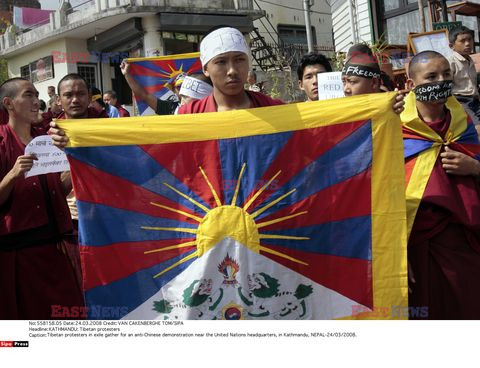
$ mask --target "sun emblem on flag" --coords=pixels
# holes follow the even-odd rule
[[[256,253],[266,252],[308,267],[308,263],[262,245],[262,239],[282,239],[302,241],[311,239],[306,237],[272,234],[262,234],[261,228],[293,218],[307,214],[307,211],[298,212],[285,216],[262,222],[256,220],[261,214],[295,192],[295,188],[273,200],[255,211],[249,211],[250,207],[254,202],[271,184],[281,173],[280,170],[267,182],[241,207],[236,204],[242,180],[247,164],[243,163],[237,180],[234,194],[230,203],[221,203],[220,199],[203,168],[199,165],[199,169],[213,196],[216,206],[212,208],[207,207],[164,181],[163,185],[187,200],[203,211],[206,214],[202,217],[161,204],[152,202],[151,205],[186,216],[198,223],[197,228],[181,228],[163,227],[141,226],[143,230],[158,231],[170,231],[195,234],[196,240],[177,244],[143,252],[147,254],[188,247],[196,246],[196,251],[183,258],[156,274],[154,278],[161,276],[170,270],[196,257],[201,257],[225,238],[229,237],[234,239]]]

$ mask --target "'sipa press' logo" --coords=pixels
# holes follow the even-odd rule
[[[29,341],[0,341],[0,348],[7,348],[24,347],[29,347]]]

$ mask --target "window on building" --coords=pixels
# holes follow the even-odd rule
[[[99,85],[97,77],[97,66],[96,64],[84,63],[78,63],[77,66],[78,70],[78,74],[84,78],[88,84],[89,87],[95,87],[99,88]]]
[[[196,52],[199,50],[199,44],[202,38],[200,34],[173,32],[166,31],[161,33],[164,41],[165,51],[167,55],[176,54]]]
[[[418,4],[417,0],[381,0],[377,3],[379,18],[379,34],[383,36],[389,44],[406,44],[407,38],[409,32],[420,32],[420,21],[418,11]],[[428,14],[428,8],[425,8]],[[429,19],[427,15],[425,19]]]
[[[22,66],[20,69],[20,77],[27,79],[33,83],[41,82],[45,80],[54,78],[54,69],[52,56],[46,56],[36,60],[32,61],[29,65]]]
[[[409,32],[421,32],[420,19],[418,9],[410,12],[386,19],[387,37],[389,44],[406,44],[407,40],[407,36]]]
[[[285,25],[278,25],[279,42],[283,44],[307,44],[307,39],[306,30],[305,26]],[[316,44],[316,38],[315,29],[312,25],[312,31],[313,43]]]
[[[25,65],[20,68],[20,71],[21,77],[31,81],[30,65]]]

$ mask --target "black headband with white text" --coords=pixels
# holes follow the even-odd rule
[[[346,63],[342,70],[342,75],[353,76],[357,76],[370,79],[373,78],[380,78],[380,69],[378,68],[373,68],[365,65]]]

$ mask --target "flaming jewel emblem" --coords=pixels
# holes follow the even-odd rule
[[[219,265],[218,268],[219,272],[223,275],[224,279],[223,284],[230,285],[234,285],[238,283],[236,279],[236,274],[239,270],[239,266],[237,262],[230,257],[227,252],[227,256],[224,259]]]

